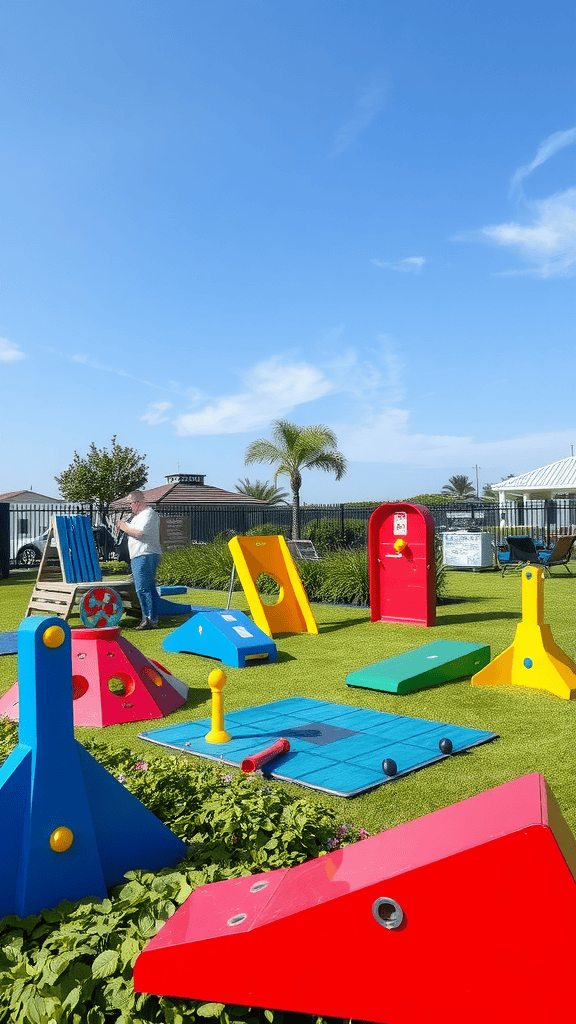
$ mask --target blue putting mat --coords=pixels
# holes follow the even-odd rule
[[[140,738],[168,747],[238,767],[242,760],[264,749],[280,738],[288,738],[292,749],[266,765],[264,771],[274,779],[292,782],[335,795],[351,797],[449,756],[441,753],[438,745],[441,738],[451,739],[454,754],[498,737],[495,733],[301,697],[295,697],[225,714],[225,729],[233,736],[230,742],[218,745],[206,742],[204,737],[212,725],[209,718],[141,733]],[[385,759],[393,759],[397,765],[397,774],[391,778],[384,774],[381,763]]]
[[[17,653],[17,631],[12,632],[6,632],[0,633],[0,655],[15,654]]]

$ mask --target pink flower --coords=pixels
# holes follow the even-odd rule
[[[146,762],[142,761],[138,761],[134,764],[135,769],[142,770],[148,770],[149,766],[150,765]]]
[[[370,833],[364,828],[362,826],[359,830],[359,840],[363,840],[370,837]]]

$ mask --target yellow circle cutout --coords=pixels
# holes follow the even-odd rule
[[[64,642],[65,636],[64,630],[59,626],[49,626],[43,634],[43,641],[46,646],[50,648],[57,648]]]
[[[50,836],[50,848],[56,852],[64,852],[69,849],[73,842],[74,838],[73,832],[68,827],[60,826],[54,830]]]

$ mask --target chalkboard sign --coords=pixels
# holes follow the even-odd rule
[[[163,551],[171,550],[180,546],[186,546],[191,544],[191,516],[160,516],[160,540]]]

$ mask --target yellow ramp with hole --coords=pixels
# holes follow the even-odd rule
[[[318,633],[318,628],[296,566],[289,551],[284,536],[243,537],[238,535],[229,541],[229,547],[254,621],[270,638],[280,633]],[[280,594],[275,604],[264,605],[257,590],[257,579],[262,574],[272,577],[280,587]]]
[[[543,569],[530,566],[522,571],[522,620],[517,627],[513,644],[472,678],[472,685],[517,685],[546,690],[565,699],[576,699],[576,665],[554,641],[550,628],[543,620]]]

